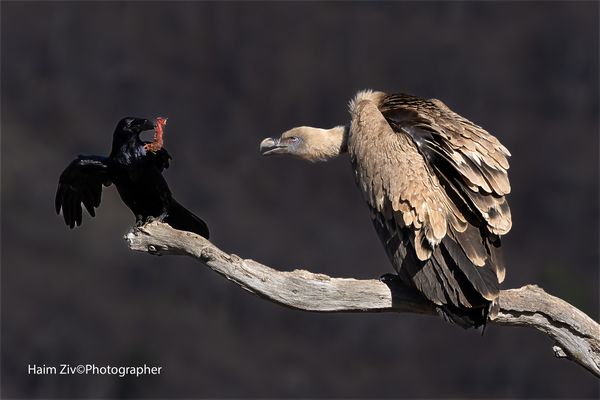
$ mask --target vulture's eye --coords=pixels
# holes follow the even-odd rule
[[[293,136],[288,139],[291,143],[297,143],[301,140],[297,137]]]

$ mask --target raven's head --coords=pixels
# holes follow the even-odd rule
[[[125,117],[119,121],[115,129],[115,138],[118,134],[118,136],[126,138],[136,135],[139,135],[141,132],[154,129],[155,125],[151,120],[141,118],[131,117]]]

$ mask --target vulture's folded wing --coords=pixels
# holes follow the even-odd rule
[[[352,119],[348,141],[348,148],[356,180],[371,211],[371,216],[380,239],[402,282],[412,285],[429,300],[440,306],[446,316],[464,326],[479,326],[496,312],[499,284],[504,278],[504,266],[500,256],[500,235],[509,231],[511,223],[510,211],[504,197],[510,190],[507,175],[509,153],[495,138],[479,127],[449,110],[442,102],[405,95],[390,95],[380,92],[363,91],[357,94],[350,104]]]
[[[505,235],[512,226],[510,210],[504,196],[510,192],[510,186],[507,174],[509,152],[496,138],[480,127],[450,110],[445,104],[438,100],[425,100],[406,95],[388,95],[378,107],[394,131],[409,135],[426,161],[429,168],[435,174],[447,193],[458,213],[463,215],[471,224],[477,227],[485,226],[489,232],[495,235]],[[457,223],[455,227],[460,233],[464,231],[464,224]]]
[[[95,208],[99,207],[101,200],[102,185],[109,186],[111,182],[109,175],[107,161],[106,157],[92,156],[80,156],[70,163],[60,176],[55,201],[56,212],[60,213],[61,209],[66,224],[71,228],[81,224],[82,220],[82,202],[88,212],[91,216],[95,217]]]

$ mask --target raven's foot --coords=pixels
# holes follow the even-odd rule
[[[391,273],[387,273],[382,275],[381,275],[379,279],[382,282],[386,284],[391,284],[393,283],[400,282],[400,277],[396,274]]]
[[[145,144],[144,147],[146,151],[155,152],[159,151],[163,146],[163,128],[167,122],[167,118],[158,117],[156,118],[155,133],[154,138],[152,142]]]
[[[153,216],[146,216],[140,215],[136,216],[136,220],[135,227],[139,228],[147,224],[149,224],[153,222],[163,222],[164,220],[167,216],[167,212],[155,217]]]
[[[157,216],[149,216],[145,219],[145,223],[158,222],[164,222],[164,220],[167,216],[167,212],[165,212]]]

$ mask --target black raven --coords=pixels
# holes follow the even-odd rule
[[[114,131],[111,154],[107,157],[97,156],[80,156],[69,164],[60,176],[55,201],[56,213],[60,213],[61,207],[65,222],[71,229],[82,223],[82,203],[93,218],[101,200],[102,185],[108,186],[114,183],[123,201],[134,213],[137,224],[142,224],[151,219],[157,219],[167,223],[176,229],[194,232],[209,239],[209,231],[205,222],[182,206],[174,199],[166,181],[162,175],[162,171],[169,166],[170,155],[162,146],[162,128],[166,120],[158,117],[156,124],[149,120],[140,118],[127,117],[120,120]],[[153,142],[142,141],[139,136],[141,132],[156,129],[156,135]]]

